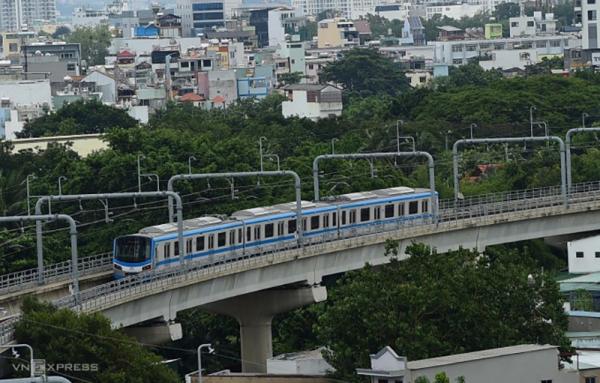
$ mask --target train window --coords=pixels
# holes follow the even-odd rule
[[[187,254],[191,254],[192,252],[192,241],[193,240],[189,239],[186,242],[186,252]]]
[[[349,216],[349,223],[352,224],[356,222],[356,210],[354,209],[350,211]]]
[[[249,227],[247,227],[246,232],[246,240],[247,242],[251,241],[251,228]]]
[[[277,225],[277,236],[283,236],[284,234],[284,223],[282,222],[278,222]]]
[[[205,237],[203,236],[196,238],[196,250],[199,251],[203,251],[205,248]]]
[[[421,203],[421,211],[424,213],[428,212],[428,200],[422,200]]]
[[[360,211],[360,221],[362,222],[369,221],[370,219],[370,208],[362,208]]]
[[[242,229],[240,229],[242,228],[238,229],[238,233],[237,235],[238,241],[239,243],[243,243]]]
[[[314,230],[319,229],[319,216],[312,216],[311,219],[311,230]]]
[[[378,206],[373,208],[374,216],[374,220],[379,220],[380,218],[380,207]]]
[[[219,234],[218,232],[217,243],[218,247],[222,247],[225,246],[226,242],[226,232],[220,232]]]
[[[405,214],[405,204],[402,202],[398,204],[398,216],[404,216]]]
[[[417,214],[418,212],[418,201],[413,201],[409,202],[409,214]]]
[[[346,211],[342,211],[341,216],[341,224],[344,225],[346,224],[346,218],[347,214]]]
[[[323,227],[325,228],[329,227],[329,214],[327,213],[323,215]]]
[[[272,223],[268,223],[270,224],[265,224],[265,238],[270,238],[274,236],[274,224]]]
[[[384,208],[385,212],[385,218],[390,218],[394,216],[394,205],[392,204],[388,204],[387,206],[386,204]]]
[[[232,246],[235,244],[235,230],[230,230],[229,233],[229,245]]]
[[[295,233],[297,228],[296,220],[294,219],[288,221],[288,234]]]
[[[260,225],[256,225],[254,228],[254,236],[255,240],[260,240],[261,238],[261,227]]]
[[[174,256],[178,256],[179,254],[179,243],[180,242],[176,241],[172,244],[174,244]]]
[[[168,243],[163,246],[163,256],[165,259],[170,258],[170,243]]]
[[[332,226],[337,226],[337,212],[334,212],[332,218]]]
[[[213,249],[214,247],[214,234],[213,236],[212,234],[208,236],[208,249]]]

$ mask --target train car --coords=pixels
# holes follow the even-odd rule
[[[369,233],[374,231],[397,228],[401,225],[413,225],[430,222],[433,217],[431,210],[433,199],[437,200],[437,192],[433,196],[428,189],[415,189],[404,187],[397,187],[371,191],[346,194],[320,202],[302,201],[302,224],[305,242],[309,244]],[[242,210],[234,213],[226,220],[216,217],[201,217],[184,221],[184,240],[186,260],[212,262],[237,258],[297,246],[296,202],[275,205]],[[127,275],[179,265],[179,246],[176,223],[169,223],[141,229],[139,233],[115,238],[113,249],[113,262],[116,278]]]

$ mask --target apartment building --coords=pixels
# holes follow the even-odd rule
[[[358,32],[352,20],[341,18],[336,18],[334,19],[327,19],[319,21],[318,26],[318,48],[338,48],[358,46],[360,41]]]
[[[56,22],[56,0],[0,0],[0,31],[7,32],[17,31],[28,25],[32,26],[36,21],[51,22]]]
[[[598,28],[598,16],[600,13],[600,0],[575,0],[575,14],[576,22],[581,22],[582,26],[582,49],[590,49],[599,48],[600,32]]]

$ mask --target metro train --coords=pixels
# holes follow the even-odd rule
[[[427,189],[414,189],[406,187],[394,187],[372,191],[344,194],[325,201],[316,202],[302,201],[303,240],[307,243],[337,239],[368,232],[375,226],[386,226],[411,225],[430,221],[433,217],[431,206],[435,198],[437,204],[438,195]],[[203,260],[210,262],[258,254],[267,251],[293,246],[298,242],[295,201],[271,206],[254,208],[238,211],[225,219],[214,216],[205,216],[184,221],[185,260]],[[113,246],[113,265],[115,278],[120,278],[125,276],[180,265],[176,222],[142,228],[137,234],[126,235],[115,238]]]

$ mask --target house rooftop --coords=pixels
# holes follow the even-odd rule
[[[447,25],[445,26],[439,26],[436,28],[442,31],[449,32],[458,32],[463,31],[462,29],[452,26]]]
[[[295,90],[314,91],[319,91],[324,89],[328,87],[335,87],[331,85],[325,84],[290,84],[292,85],[287,85],[282,89],[287,90]]]
[[[484,350],[474,352],[451,355],[433,358],[407,362],[408,369],[413,370],[417,370],[441,366],[467,362],[511,355],[553,349],[557,349],[557,346],[549,345],[524,344],[520,345]]]

